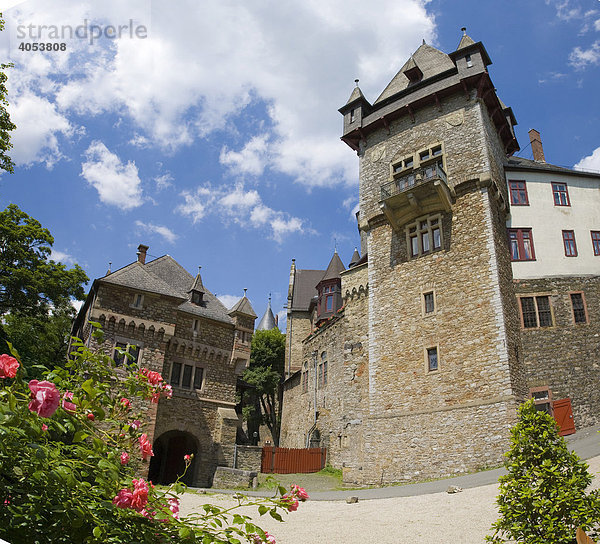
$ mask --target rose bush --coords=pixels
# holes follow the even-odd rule
[[[178,481],[167,489],[158,489],[145,479],[148,460],[152,455],[152,446],[144,427],[140,403],[157,402],[160,396],[168,398],[173,394],[158,372],[119,367],[109,357],[91,352],[81,340],[74,339],[69,360],[64,367],[45,372],[43,380],[28,380],[25,369],[19,365],[17,352],[9,345],[10,355],[0,355],[0,537],[13,544],[28,543],[167,543],[210,542],[239,544],[243,542],[274,542],[273,538],[254,524],[248,516],[212,505],[205,505],[202,512],[180,519],[178,495],[185,492],[185,486]],[[239,506],[256,505],[260,514],[282,519],[280,513],[307,496],[303,489],[297,487],[289,492],[279,488],[279,498],[254,500],[239,496]],[[186,471],[192,462],[189,457],[185,461]]]

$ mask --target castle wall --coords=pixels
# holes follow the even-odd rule
[[[529,387],[547,386],[551,389],[553,399],[571,398],[575,427],[579,428],[600,423],[599,407],[600,403],[600,356],[600,276],[589,276],[587,277],[561,277],[519,280],[515,280],[515,291],[517,296],[530,295],[549,295],[554,326],[521,330],[527,378]],[[586,305],[587,323],[575,323],[570,296],[571,292],[582,292]]]
[[[170,382],[172,363],[177,362],[203,368],[203,387],[186,389],[173,384],[173,399],[160,399],[158,406],[148,402],[135,404],[144,412],[144,430],[156,447],[159,439],[167,433],[187,433],[196,450],[189,484],[199,486],[210,486],[217,465],[229,463],[220,445],[235,444],[237,421],[235,410],[236,374],[231,356],[234,342],[234,326],[177,311],[178,300],[145,293],[142,308],[130,306],[135,291],[121,287],[105,284],[99,286],[98,295],[91,313],[91,318],[100,321],[104,331],[103,343],[92,340],[91,348],[113,357],[115,342],[133,343],[141,347],[139,366],[161,373],[165,381]],[[193,319],[200,321],[197,330],[193,330]],[[163,442],[160,447],[166,452]],[[160,462],[165,463],[166,456]]]
[[[316,428],[320,434],[321,446],[328,449],[328,463],[345,471],[362,455],[362,436],[368,385],[368,345],[367,330],[364,325],[368,318],[368,302],[367,267],[363,266],[342,273],[342,292],[345,304],[339,315],[309,337],[303,344],[303,361],[308,362],[308,383],[305,391],[302,384],[302,372],[297,372],[285,383],[282,422],[281,445],[285,447],[305,448],[308,434]],[[319,386],[315,379],[314,353],[317,353],[317,370],[323,351],[327,351],[328,371],[327,384]],[[315,426],[315,406],[318,413]]]

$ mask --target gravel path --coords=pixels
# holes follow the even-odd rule
[[[425,542],[429,544],[483,544],[485,535],[489,534],[490,526],[497,518],[495,499],[498,492],[498,484],[493,484],[463,490],[459,493],[449,494],[445,492],[414,496],[388,498],[372,500],[361,500],[355,504],[348,504],[344,501],[308,501],[300,505],[298,511],[285,516],[285,523],[279,523],[267,516],[260,518],[255,508],[243,511],[253,516],[255,522],[276,537],[278,544],[330,544],[334,543],[355,544],[374,542],[381,544],[399,544],[417,542]],[[184,496],[181,506],[182,514],[198,511],[201,505],[207,502],[224,506],[236,504],[232,496],[224,495],[204,495],[191,493]],[[587,460],[595,479],[592,487],[600,488],[600,456]]]

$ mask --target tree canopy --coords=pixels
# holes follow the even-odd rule
[[[7,96],[6,82],[8,78],[4,71],[13,65],[2,63],[0,66],[0,169],[13,173],[14,168],[14,164],[8,153],[12,146],[10,139],[10,132],[17,127],[11,122],[9,114],[6,107],[8,105]],[[4,22],[0,15],[0,31],[4,30]]]
[[[271,433],[275,445],[279,445],[279,440],[281,417],[281,408],[282,380],[284,372],[285,356],[285,336],[277,329],[256,331],[252,339],[251,348],[250,364],[243,376],[244,381],[254,387],[253,394],[249,395],[245,403],[244,414],[249,423],[264,423]]]
[[[88,278],[83,270],[77,264],[71,269],[50,259],[51,250],[54,240],[49,231],[43,227],[37,220],[29,216],[12,203],[0,213],[0,315],[7,314],[33,316],[47,315],[51,308],[65,307],[70,304],[71,299],[83,300],[84,296],[83,284],[87,282]]]

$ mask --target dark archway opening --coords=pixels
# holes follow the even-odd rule
[[[185,474],[181,481],[188,485],[193,485],[193,477],[198,456],[198,448],[196,439],[190,433],[178,431],[170,431],[163,434],[154,442],[153,449],[154,455],[151,459],[149,468],[148,479],[157,484],[167,485],[175,482],[180,475]],[[184,455],[194,455],[192,462],[186,473]]]

